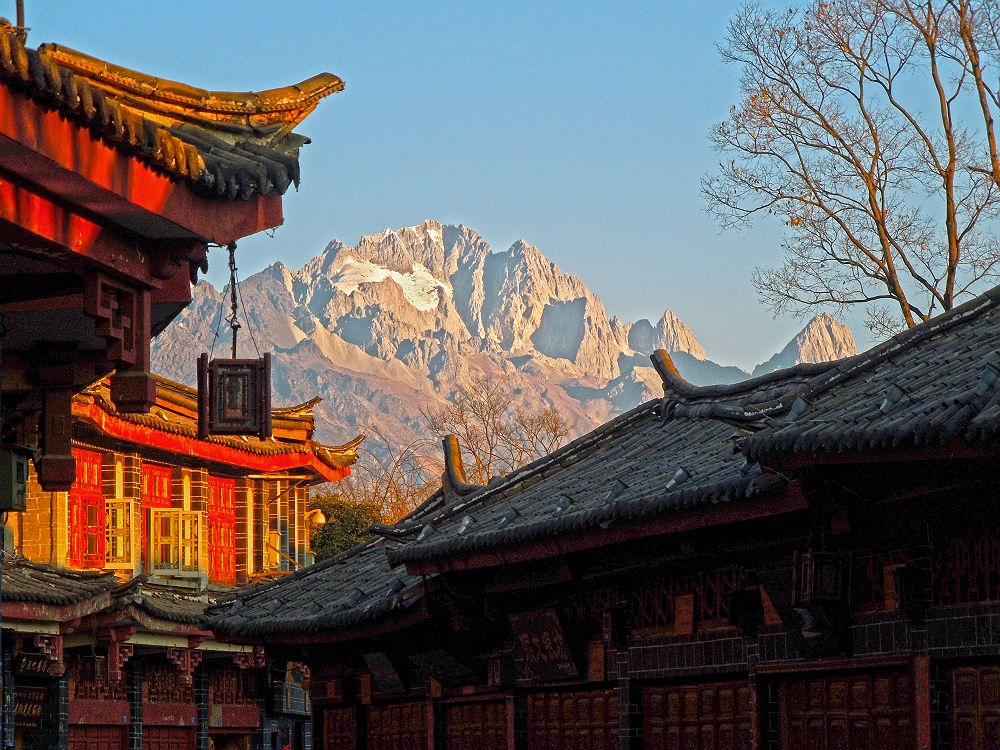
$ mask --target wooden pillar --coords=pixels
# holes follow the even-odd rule
[[[42,456],[36,463],[38,481],[45,491],[68,491],[75,481],[76,467],[71,451],[71,407],[73,392],[67,388],[45,390],[42,441]]]
[[[529,750],[528,741],[528,703],[527,696],[524,692],[515,690],[510,699],[510,709],[509,713],[510,719],[510,740],[509,744],[510,750]]]
[[[141,658],[133,658],[126,664],[126,693],[130,708],[130,717],[128,743],[129,750],[143,750],[143,663]]]
[[[930,661],[927,655],[918,655],[913,657],[911,668],[911,674],[913,689],[914,731],[917,750],[930,750],[932,733],[931,710],[931,694]]]
[[[622,750],[641,750],[643,738],[642,695],[640,686],[633,680],[626,677],[618,679],[617,690],[619,702],[619,740],[618,747]]]
[[[755,674],[751,674],[748,679],[749,683],[750,719],[751,748],[762,748],[761,713],[761,702],[758,681]]]

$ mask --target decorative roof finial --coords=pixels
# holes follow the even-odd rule
[[[24,0],[17,0],[16,5],[16,23],[15,32],[18,39],[23,45],[26,42],[29,29],[25,24]]]
[[[483,485],[473,484],[468,482],[465,475],[460,446],[456,435],[448,434],[442,440],[444,459],[444,469],[442,483],[446,501],[454,500],[454,495],[464,496],[482,488]]]
[[[654,351],[650,358],[654,367],[661,378],[665,396],[689,393],[696,388],[682,377],[667,351],[661,348]]]

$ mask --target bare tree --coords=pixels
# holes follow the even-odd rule
[[[378,507],[381,511],[381,516],[386,522],[394,523],[408,514],[433,492],[439,481],[442,464],[429,440],[415,440],[402,446],[395,446],[386,434],[377,427],[371,427],[366,430],[369,445],[377,446],[362,453],[349,476],[337,484],[336,491],[349,501],[362,505]]]
[[[455,433],[468,460],[467,470],[471,479],[484,484],[492,477],[507,473],[558,448],[569,434],[569,426],[558,410],[549,406],[533,411],[513,406],[514,395],[506,381],[492,376],[477,374],[468,376],[462,381],[450,403],[423,412],[430,431],[439,436]]]
[[[982,68],[981,47],[995,60],[994,12],[984,13],[971,0],[835,0],[782,12],[747,6],[732,19],[721,54],[742,69],[741,100],[712,134],[715,147],[729,158],[701,183],[709,210],[726,227],[741,225],[764,213],[782,217],[788,227],[785,262],[778,268],[758,268],[753,276],[759,295],[775,311],[805,312],[811,306],[866,305],[872,330],[883,333],[918,323],[952,307],[982,279],[995,274],[1000,252],[987,226],[998,214],[998,170],[990,107],[998,102]],[[986,127],[977,121],[976,110],[984,112]]]

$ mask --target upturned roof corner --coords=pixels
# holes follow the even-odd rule
[[[460,445],[457,436],[453,434],[449,434],[442,439],[444,459],[444,469],[442,481],[442,485],[447,503],[451,501],[457,496],[461,497],[482,489],[483,485],[475,484],[468,482],[465,474]]]

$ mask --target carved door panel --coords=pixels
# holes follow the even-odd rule
[[[210,564],[209,577],[211,581],[226,585],[232,585],[236,583],[235,566],[235,480],[209,476],[208,482],[208,504],[209,550]]]
[[[141,543],[142,555],[146,554],[148,536],[147,519],[147,510],[151,508],[170,508],[172,504],[172,470],[168,467],[144,462],[141,471],[142,484],[141,517]]]
[[[85,726],[71,725],[69,731],[68,750],[127,750],[127,728],[123,726]]]
[[[195,732],[193,728],[183,727],[155,726],[143,726],[142,750],[195,750]]]
[[[73,455],[76,461],[76,479],[69,492],[70,539],[70,565],[80,568],[103,568],[105,561],[105,499],[102,492],[102,455],[98,452],[73,448]]]
[[[909,675],[901,670],[862,674],[817,675],[792,679],[781,683],[779,690],[781,750],[833,750],[895,748],[902,750],[915,747],[913,724],[913,689]]]
[[[368,710],[367,725],[367,750],[397,750],[401,748],[416,748],[427,747],[426,703],[412,702],[370,706]]]
[[[954,668],[951,672],[951,694],[953,747],[971,750],[986,750],[1000,747],[1000,667],[996,666]]]
[[[749,686],[744,682],[699,685],[647,686],[643,688],[643,727],[644,747],[648,750],[750,750],[752,743],[750,699]]]
[[[355,707],[327,707],[322,710],[322,744],[320,750],[354,750],[357,746],[357,716]]]
[[[508,729],[507,706],[504,700],[449,704],[445,704],[443,708],[445,750],[505,750],[508,746]]]
[[[528,698],[528,746],[534,750],[616,750],[619,746],[618,698],[616,690],[599,690],[595,691],[555,691],[531,694]]]

